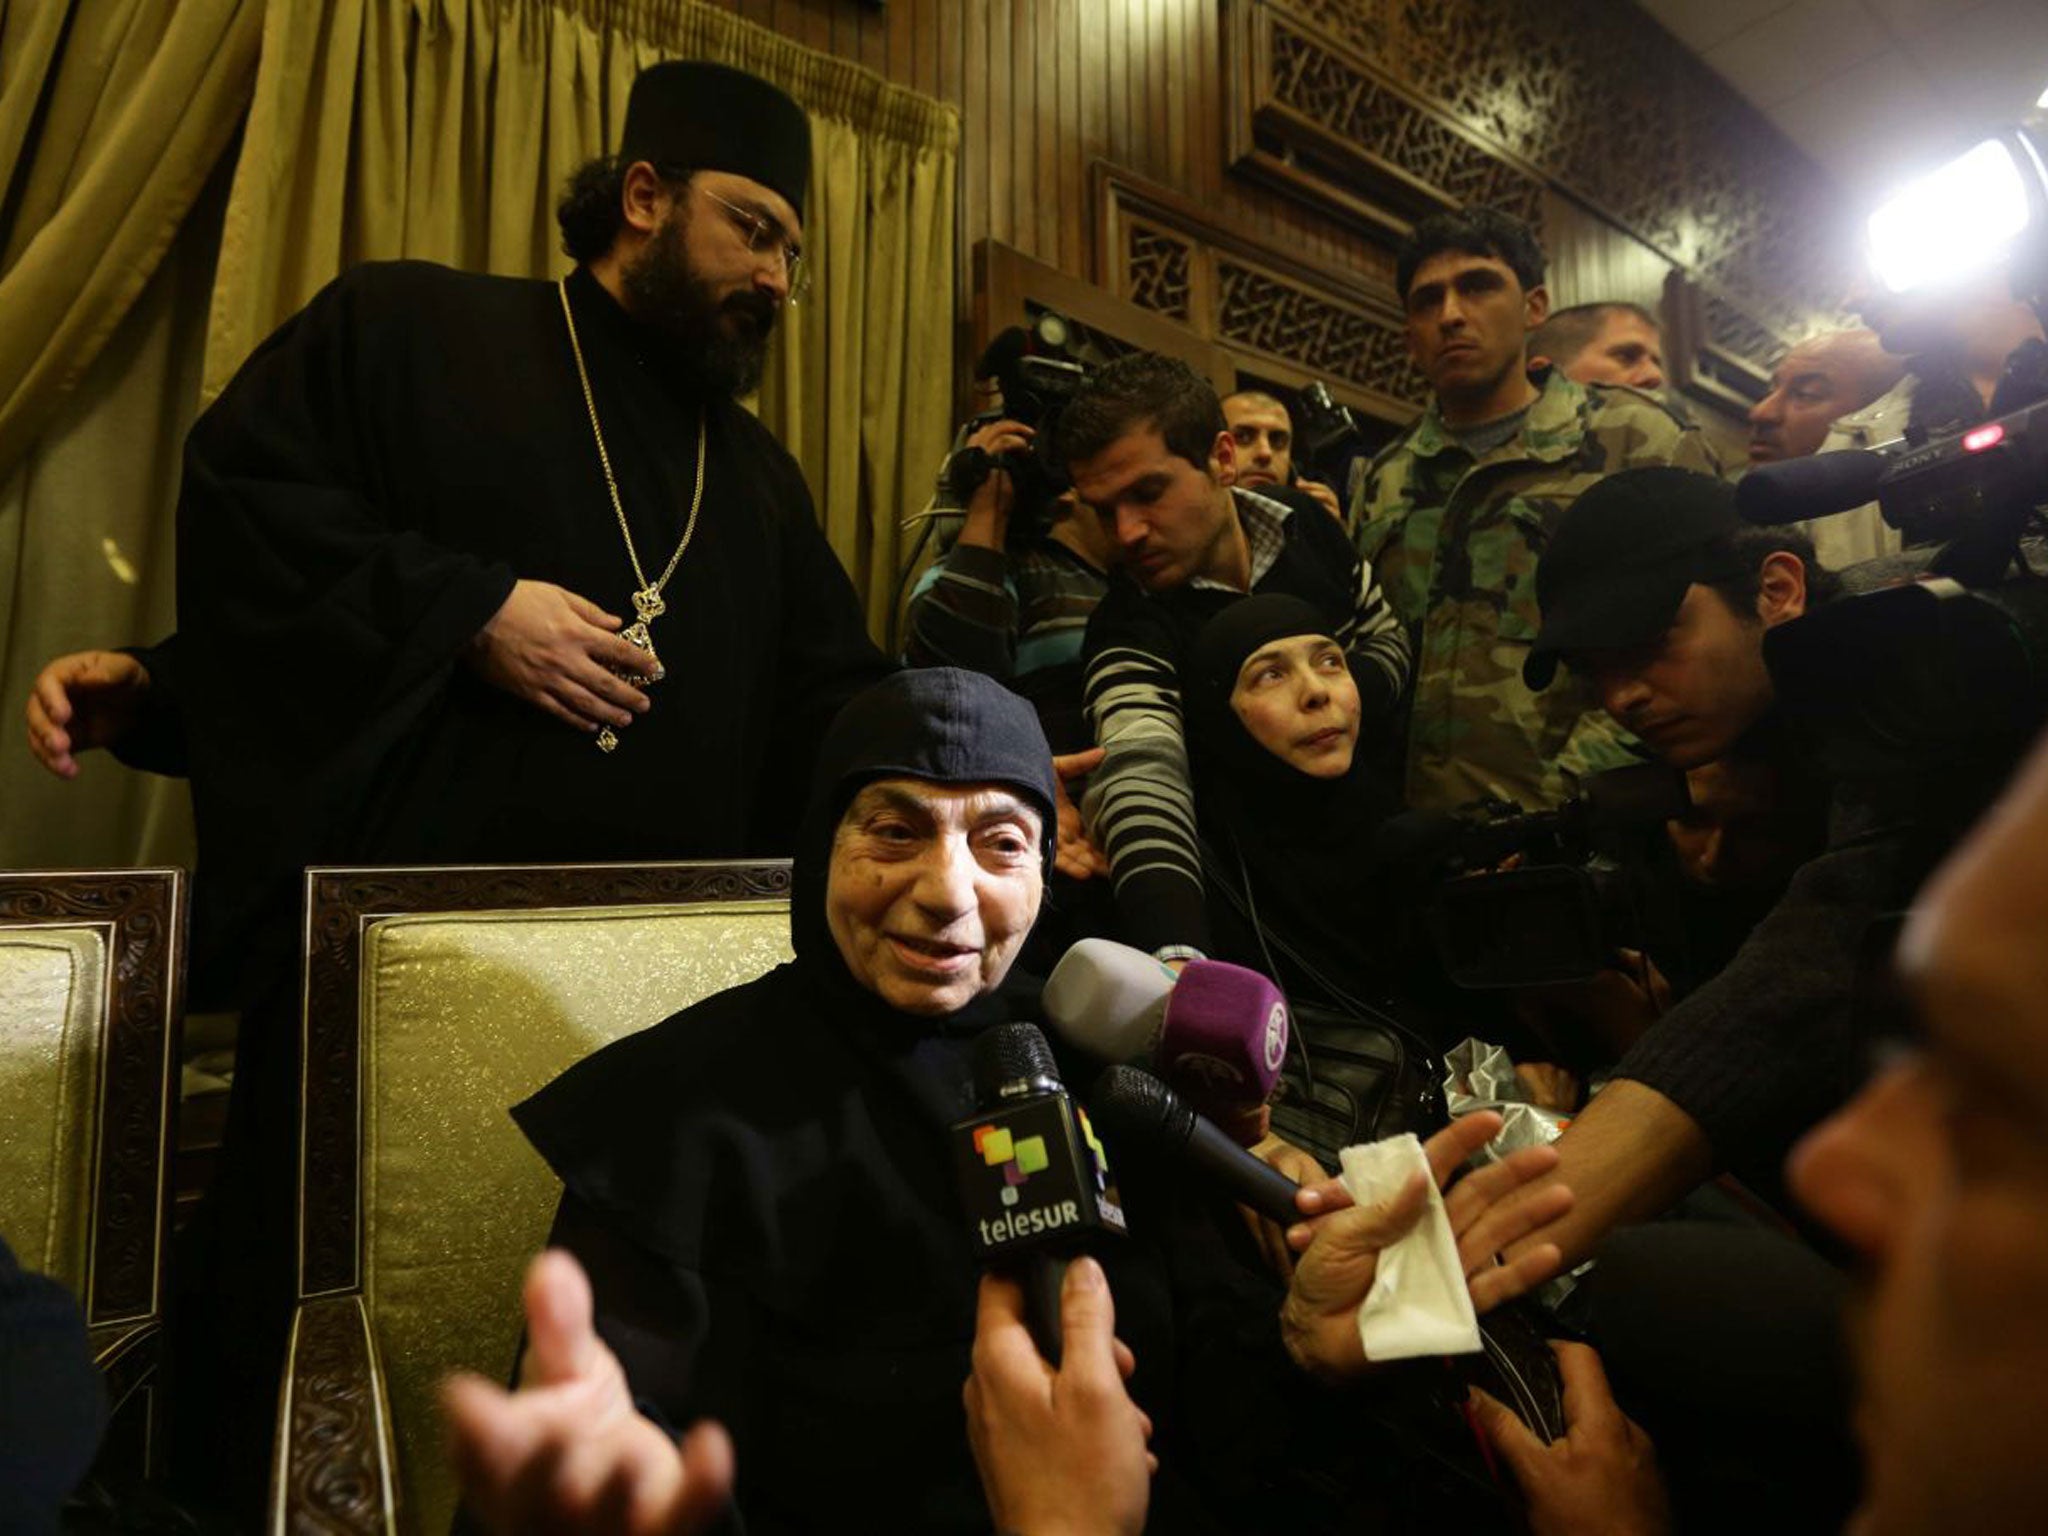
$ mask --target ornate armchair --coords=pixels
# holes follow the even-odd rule
[[[314,869],[307,872],[298,1301],[283,1384],[271,1506],[275,1531],[445,1532],[457,1500],[435,1402],[436,1383],[455,1368],[503,1377],[522,1328],[517,1290],[526,1263],[545,1241],[560,1185],[510,1121],[508,1108],[594,1049],[703,997],[758,976],[789,955],[786,862],[424,869]]]
[[[169,1201],[167,1167],[182,999],[187,877],[177,868],[39,873],[0,873],[0,1227],[23,1266],[54,1276],[72,1290],[84,1310],[93,1352],[107,1383],[110,1418],[98,1468],[117,1480],[149,1473],[163,1408],[159,1379]]]

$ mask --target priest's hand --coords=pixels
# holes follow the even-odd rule
[[[1136,1363],[1128,1348],[1114,1337],[1114,1307],[1106,1277],[1097,1261],[1083,1256],[1069,1265],[1061,1289],[1062,1364],[1057,1370],[1040,1355],[1025,1323],[1022,1291],[1016,1282],[987,1273],[981,1279],[972,1372],[964,1388],[970,1443],[996,1530],[1023,1536],[1116,1536],[1143,1528],[1156,1461],[1147,1448],[1153,1425],[1123,1387]]]
[[[647,653],[619,636],[622,621],[583,597],[551,583],[520,579],[501,607],[472,640],[467,655],[472,666],[485,681],[532,704],[581,731],[594,733],[606,725],[621,729],[651,706],[644,690],[615,674],[622,671],[637,677],[648,677],[654,664]]]
[[[1424,1208],[1426,1188],[1420,1173],[1390,1201],[1374,1207],[1355,1207],[1340,1180],[1303,1188],[1296,1198],[1303,1209],[1320,1213],[1288,1230],[1288,1242],[1301,1251],[1281,1313],[1282,1340],[1298,1366],[1327,1380],[1354,1376],[1367,1367],[1355,1316],[1371,1288],[1380,1252],[1410,1231]],[[1449,1184],[1467,1158],[1500,1131],[1501,1117],[1489,1110],[1461,1117],[1423,1143],[1431,1174],[1440,1186],[1449,1185],[1443,1202],[1476,1312],[1482,1314],[1552,1277],[1562,1265],[1557,1246],[1542,1243],[1511,1262],[1501,1262],[1499,1250],[1568,1210],[1573,1196],[1567,1187],[1554,1183],[1540,1200],[1501,1208],[1504,1198],[1554,1168],[1558,1155],[1551,1145],[1524,1148]]]
[[[59,778],[74,779],[80,772],[75,753],[117,743],[135,723],[152,680],[147,669],[131,655],[115,651],[91,650],[57,657],[44,666],[33,683],[26,709],[29,745],[34,757]]]
[[[453,1376],[441,1388],[454,1458],[468,1508],[482,1528],[499,1536],[545,1532],[618,1533],[622,1536],[682,1536],[703,1530],[721,1513],[730,1496],[734,1466],[732,1443],[718,1424],[704,1420],[677,1443],[635,1409],[621,1365],[594,1332],[592,1294],[583,1270],[568,1254],[551,1250],[534,1259],[523,1289],[529,1341],[518,1389],[510,1393],[474,1374]]]

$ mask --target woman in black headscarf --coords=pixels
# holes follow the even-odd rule
[[[1370,743],[1361,743],[1359,695],[1341,646],[1316,608],[1291,596],[1264,593],[1231,604],[1203,627],[1181,672],[1187,738],[1211,896],[1211,917],[1222,958],[1274,971],[1295,993],[1331,1004],[1345,993],[1371,998],[1383,992],[1404,904],[1375,875],[1374,833],[1400,807],[1397,793],[1370,765]]]
[[[1360,698],[1343,649],[1316,608],[1288,595],[1262,593],[1230,604],[1202,628],[1180,673],[1215,956],[1271,974],[1288,992],[1304,1052],[1292,1056],[1272,1113],[1276,1132],[1333,1167],[1338,1148],[1399,1130],[1430,1131],[1437,1115],[1434,1056],[1469,1031],[1425,959],[1428,940],[1415,916],[1419,893],[1406,887],[1380,851],[1379,829],[1401,806],[1370,742],[1362,741]]]
[[[1037,912],[1053,842],[1054,790],[1046,744],[1030,705],[978,674],[938,669],[897,674],[851,702],[826,736],[793,870],[793,962],[595,1053],[514,1111],[519,1124],[566,1185],[552,1238],[590,1273],[599,1334],[619,1358],[640,1411],[675,1431],[706,1417],[724,1422],[737,1450],[736,1528],[752,1531],[847,1529],[986,1532],[989,1518],[970,1457],[961,1396],[975,1324],[977,1264],[955,1182],[948,1127],[977,1109],[969,1057],[974,1037],[1036,999],[1008,970]],[[1211,1351],[1233,1326],[1189,1299],[1197,1291],[1235,1321],[1249,1356],[1278,1365],[1276,1287],[1235,1260],[1217,1284],[1205,1269],[1225,1238],[1192,1243],[1123,1179],[1135,1237],[1102,1252],[1122,1336],[1138,1359],[1130,1393],[1153,1417],[1163,1460],[1174,1432],[1163,1402],[1191,1373],[1175,1334]],[[1191,1499],[1173,1494],[1163,1473],[1153,1528],[1186,1528]],[[1204,1393],[1234,1417],[1255,1393]]]

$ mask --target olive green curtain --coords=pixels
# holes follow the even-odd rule
[[[830,539],[863,594],[873,632],[884,635],[905,514],[924,501],[927,479],[948,445],[955,275],[953,216],[959,128],[956,111],[705,4],[636,0],[273,0],[265,17],[261,70],[228,210],[204,374],[209,397],[263,336],[343,268],[358,261],[409,256],[511,275],[552,276],[565,270],[551,209],[574,167],[615,145],[633,75],[661,57],[725,60],[783,86],[812,122],[814,170],[804,227],[813,288],[783,324],[757,409],[802,464]]]
[[[264,0],[0,0],[0,322],[0,867],[47,867],[190,861],[190,830],[183,785],[127,772],[98,753],[70,786],[45,775],[23,747],[22,705],[43,661],[66,651],[151,640],[171,623],[171,518],[180,441],[195,409],[220,196],[206,202],[209,175],[224,159],[254,91]]]

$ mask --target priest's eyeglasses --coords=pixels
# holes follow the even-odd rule
[[[787,280],[789,302],[795,302],[808,286],[809,268],[804,261],[801,248],[789,238],[781,223],[765,213],[735,203],[706,188],[700,188],[705,196],[725,210],[736,228],[745,240],[749,251],[757,254],[773,251],[779,254]]]

